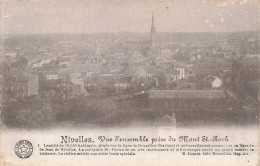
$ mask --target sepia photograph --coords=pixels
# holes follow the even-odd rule
[[[258,136],[260,91],[259,93],[260,75],[259,61],[258,0],[149,0],[145,1],[129,0],[53,0],[2,0],[1,5],[0,89],[0,133],[1,143],[0,158],[5,166],[34,165],[41,165],[43,160],[48,160],[47,154],[42,159],[40,145],[47,145],[50,141],[62,144],[76,143],[97,144],[111,140],[107,137],[117,135],[110,141],[129,142],[135,141],[144,142],[163,142],[164,137],[182,142],[230,142],[239,145],[250,144],[242,147],[254,148],[246,154],[232,147],[231,153],[220,154],[221,157],[231,155],[232,161],[226,163],[230,165],[238,165],[238,159],[232,156],[246,155],[245,163],[249,165],[255,165],[258,158]],[[144,165],[171,165],[171,160],[167,161],[153,154],[150,158],[137,155]],[[105,163],[92,161],[90,155],[88,159],[81,158],[82,162],[90,160],[91,165],[113,165],[118,159],[121,165],[129,165],[128,160],[133,160],[129,156],[122,160],[111,154],[111,158]],[[47,165],[67,165],[53,156],[49,156],[52,163]],[[192,163],[185,161],[185,152],[181,152],[181,158],[177,165],[188,165]],[[205,163],[195,160],[198,165],[209,165],[207,157]],[[203,134],[212,135],[212,139],[205,138]],[[197,151],[191,155],[206,155]],[[94,138],[95,133],[100,131],[103,135],[99,135]],[[62,148],[54,155],[61,155]],[[170,144],[164,145],[158,147],[170,147]],[[209,152],[209,158],[216,152]],[[156,152],[162,155],[167,152]],[[250,163],[252,156],[255,162]],[[151,163],[154,157],[157,162]],[[75,162],[68,165],[79,165]],[[147,155],[153,152],[143,152]],[[110,153],[117,150],[110,149]]]

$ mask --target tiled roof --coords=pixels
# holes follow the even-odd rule
[[[196,64],[193,66],[193,70],[195,74],[197,74],[212,75],[216,74],[219,70],[226,69],[231,67],[231,62],[226,60],[214,58],[207,58],[202,60],[201,60]]]
[[[25,72],[22,71],[17,69],[11,69],[8,74],[9,79],[10,78],[13,77],[17,79],[18,80],[27,80],[28,78],[27,76],[26,78]]]
[[[149,90],[148,97],[151,99],[222,99],[226,97],[225,94],[223,90],[151,90],[150,92]]]
[[[19,81],[25,81],[29,79],[29,80],[31,79],[35,79],[37,77],[35,73],[28,71],[23,71],[16,69],[11,69],[8,74],[8,78],[16,78],[18,82]]]

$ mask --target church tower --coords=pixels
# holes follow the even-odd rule
[[[151,47],[154,47],[155,45],[155,37],[156,29],[154,25],[154,17],[152,12],[152,21],[151,28],[150,37],[150,41]]]

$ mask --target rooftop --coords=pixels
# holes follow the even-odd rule
[[[222,99],[226,97],[226,96],[223,90],[152,90],[148,92],[148,97],[151,99]]]
[[[74,78],[76,79],[71,79],[71,82],[75,85],[79,85],[84,84],[84,80],[81,78]]]

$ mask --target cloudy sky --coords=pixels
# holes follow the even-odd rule
[[[17,34],[40,33],[82,33],[105,32],[149,32],[151,24],[151,17],[154,11],[155,23],[158,32],[216,32],[239,31],[256,31],[257,27],[257,0],[4,0],[2,7],[2,29],[4,34]]]

